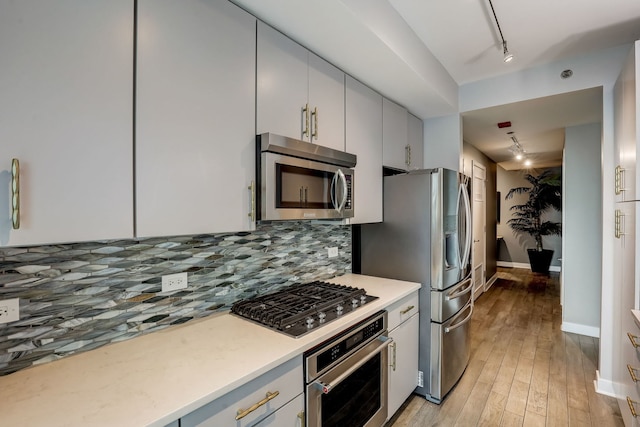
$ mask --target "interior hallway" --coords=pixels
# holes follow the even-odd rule
[[[598,353],[598,339],[560,331],[561,315],[559,277],[558,272],[545,276],[522,269],[498,268],[498,279],[491,288],[475,301],[471,330],[472,338],[470,362],[461,380],[445,399],[442,405],[435,405],[416,395],[411,396],[396,415],[388,422],[387,427],[427,426],[624,426],[616,399],[595,393],[594,384]]]

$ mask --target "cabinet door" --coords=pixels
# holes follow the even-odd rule
[[[246,230],[250,228],[250,197],[247,189],[254,177],[255,123],[255,18],[229,2],[216,0],[202,1],[140,0],[138,13],[137,106],[136,141],[136,180],[137,236],[174,235]]]
[[[309,52],[309,105],[311,109],[311,142],[341,151],[345,151],[345,74],[335,67],[313,53]]]
[[[383,187],[382,164],[382,96],[351,77],[347,75],[346,84],[346,151],[357,156],[357,162],[355,170],[354,188],[355,214],[350,223],[354,224],[381,222],[383,215],[382,195]]]
[[[385,98],[383,101],[383,162],[384,166],[405,170],[407,169],[408,117],[408,113],[405,108]]]
[[[423,123],[421,119],[409,113],[408,116],[408,143],[409,147],[408,160],[409,160],[408,169],[413,170],[423,168],[423,154],[424,150],[423,145],[424,136],[423,135]]]
[[[415,389],[417,385],[418,369],[419,312],[394,329],[388,334],[394,341],[389,348],[389,369],[388,394],[389,398],[388,407],[388,417],[391,418],[409,396]]]
[[[309,132],[302,133],[310,128],[310,115],[302,111],[308,103],[308,51],[303,47],[276,30],[259,21],[257,28],[257,102],[256,121],[258,134],[269,132],[297,139],[309,140]],[[230,53],[235,52],[231,48]],[[234,42],[230,37],[229,41]]]
[[[133,59],[133,2],[129,0],[116,0],[105,2],[88,2],[80,0],[41,1],[0,2],[0,94],[0,140],[2,144],[0,171],[0,246],[8,246],[133,237],[132,81]],[[12,157],[20,161],[20,229],[12,230],[10,176]]]
[[[616,201],[640,200],[640,186],[637,182],[640,178],[640,174],[637,173],[636,157],[638,149],[640,133],[639,126],[637,103],[640,98],[638,94],[637,75],[640,71],[637,57],[640,53],[640,42],[636,42],[635,47],[630,53],[621,72],[614,89],[615,145],[615,157],[616,165],[623,169],[621,173],[616,170]]]

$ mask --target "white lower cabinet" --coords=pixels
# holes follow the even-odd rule
[[[301,422],[304,418],[304,414],[300,415],[304,410],[302,356],[297,356],[246,384],[181,418],[180,427],[216,427],[225,426],[246,427],[258,425],[262,427],[271,426],[302,426]]]
[[[418,370],[419,330],[418,293],[417,291],[388,308],[388,320],[389,336],[394,341],[389,347],[388,406],[388,418],[392,417],[417,386]]]

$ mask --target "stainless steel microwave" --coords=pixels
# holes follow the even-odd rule
[[[257,220],[287,220],[338,219],[354,217],[354,168],[356,164],[356,156],[348,153],[282,136],[269,133],[265,133],[257,136],[256,151],[256,178],[258,189],[256,193]]]

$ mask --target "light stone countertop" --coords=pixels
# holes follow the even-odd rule
[[[224,312],[129,340],[104,346],[100,348],[20,371],[0,378],[0,425],[17,426],[163,426],[191,412],[322,342],[342,330],[385,308],[420,288],[420,284],[352,274],[348,274],[328,281],[365,289],[368,294],[379,297],[362,308],[328,324],[315,331],[296,339]]]

